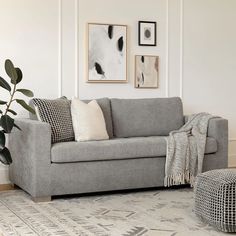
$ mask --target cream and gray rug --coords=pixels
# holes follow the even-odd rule
[[[226,234],[216,231],[211,227],[203,223],[194,215],[193,208],[193,192],[189,189],[175,190],[170,190],[148,191],[134,193],[93,196],[78,197],[61,199],[56,199],[51,202],[45,203],[34,203],[27,194],[20,190],[8,191],[0,193],[0,235],[9,236],[21,235],[22,236],[33,236],[37,235],[46,236],[71,236],[75,235],[84,236],[147,236],[183,236],[188,235],[195,236],[209,236],[226,235]]]

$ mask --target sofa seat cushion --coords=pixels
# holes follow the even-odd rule
[[[74,162],[97,161],[106,160],[139,158],[148,157],[165,157],[166,153],[166,141],[165,137],[161,136],[153,136],[151,137],[143,137],[123,138],[119,138],[107,140],[98,141],[76,142],[57,143],[52,145],[51,154],[51,161],[54,163],[69,163]],[[215,153],[217,150],[217,143],[215,139],[208,137],[207,140],[205,153]]]

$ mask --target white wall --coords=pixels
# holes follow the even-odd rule
[[[50,97],[52,98],[58,96],[58,54],[59,43],[58,30],[58,21],[59,17],[58,10],[58,0],[52,0],[45,2],[37,0],[0,0],[0,74],[2,77],[7,78],[4,69],[4,62],[6,58],[10,58],[15,64],[22,69],[24,76],[21,86],[31,89],[35,92],[35,96],[46,97]],[[0,165],[0,183],[6,183],[8,180],[8,169]],[[6,99],[6,93],[2,93],[2,88],[0,94],[0,99]],[[24,116],[25,112],[21,109],[17,109],[20,116]]]
[[[5,76],[3,65],[5,59],[9,58],[24,71],[23,86],[32,89],[37,97],[53,98],[63,95],[70,97],[79,95],[80,98],[115,97],[150,97],[179,96],[183,98],[185,113],[206,111],[229,118],[230,138],[230,164],[236,166],[236,109],[234,105],[236,98],[235,90],[236,86],[236,29],[234,25],[236,18],[236,0],[153,0],[139,1],[111,0],[52,0],[48,1],[32,0],[0,0],[0,75]],[[128,24],[128,76],[129,82],[125,84],[86,84],[86,25],[89,22]],[[133,84],[134,74],[134,54],[160,55],[160,89],[135,89]],[[139,47],[137,41],[138,32],[137,27],[138,20],[144,20],[157,21],[157,47]],[[0,183],[7,183],[7,168],[0,166]],[[24,112],[19,108],[19,116],[25,116]],[[6,94],[1,91],[0,98],[5,98]]]
[[[230,0],[224,1],[218,0],[193,0],[189,1],[184,1],[184,27],[183,70],[183,99],[186,112],[198,112],[203,110],[225,117],[229,119],[230,153],[231,156],[230,161],[235,163],[236,155],[236,108],[235,103],[236,99],[236,95],[235,91],[236,87],[236,29],[233,25],[236,19],[236,0]]]
[[[166,49],[167,45],[166,38],[166,13],[167,1],[163,0],[146,0],[145,2],[137,1],[137,4],[130,3],[126,0],[113,1],[105,0],[101,0],[97,1],[93,0],[80,0],[79,3],[79,77],[79,94],[81,98],[101,97],[105,96],[112,97],[147,97],[166,96],[166,73],[165,69],[166,65]],[[89,22],[114,23],[128,25],[128,76],[129,84],[93,84],[85,83],[86,77],[86,56],[87,24]],[[134,54],[160,55],[160,89],[135,89],[133,81],[134,77]],[[157,47],[139,47],[137,39],[138,39],[138,20],[148,20],[157,22],[157,29],[158,33],[157,38]]]

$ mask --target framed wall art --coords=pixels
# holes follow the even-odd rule
[[[125,25],[110,24],[92,23],[88,23],[88,75],[87,82],[96,83],[123,83],[127,82],[127,26]]]
[[[148,21],[139,21],[138,24],[138,42],[139,46],[156,46],[156,22]]]
[[[159,58],[158,56],[140,55],[136,55],[135,58],[135,88],[158,88],[159,84]]]

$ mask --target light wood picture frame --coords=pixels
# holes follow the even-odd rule
[[[88,43],[87,54],[87,83],[127,83],[127,25],[114,24],[96,23],[87,23],[87,39]]]
[[[135,88],[148,88],[152,89],[160,87],[159,86],[159,56],[147,55],[136,55],[135,58]]]

